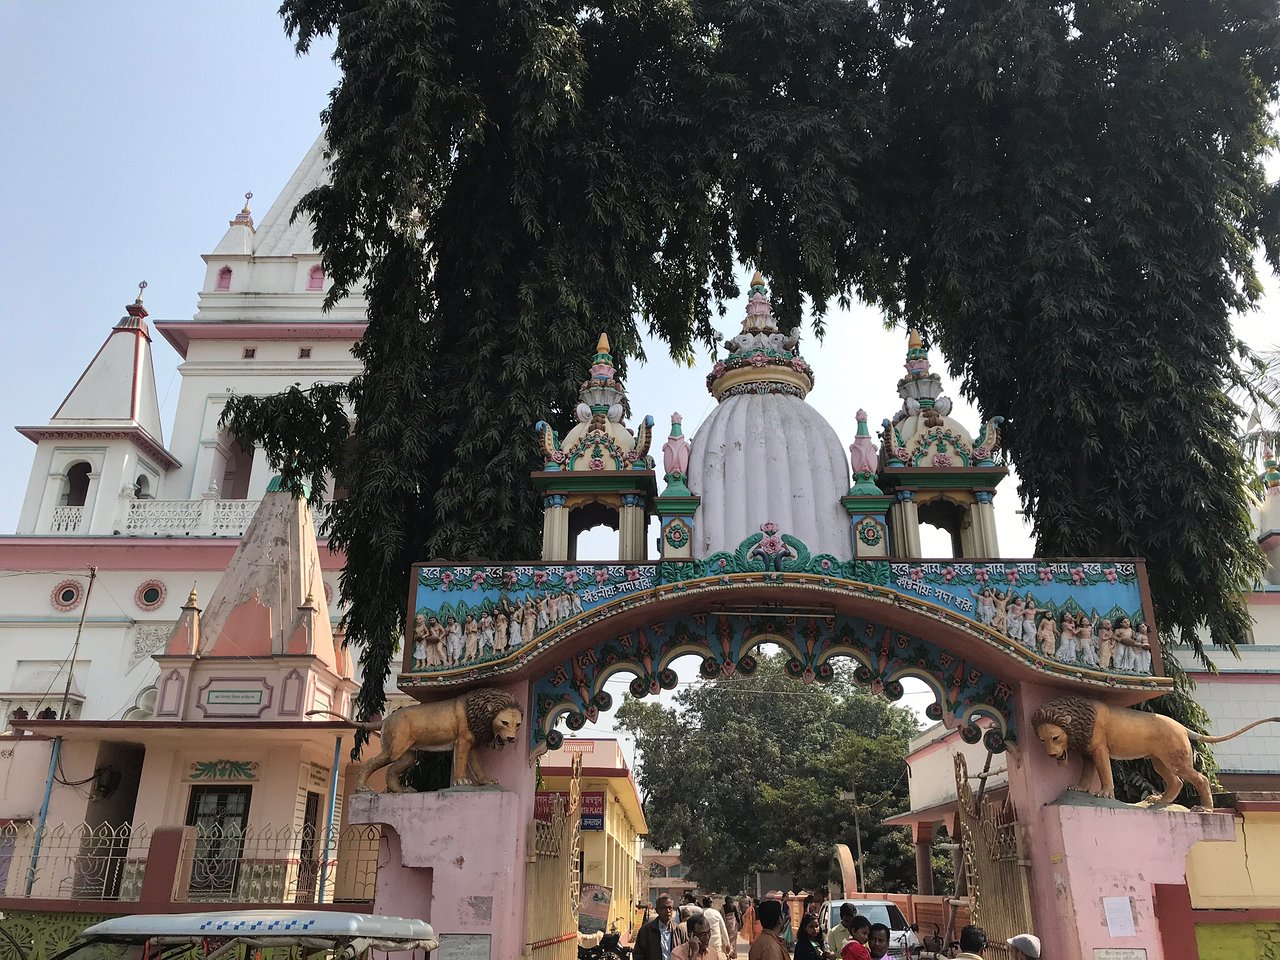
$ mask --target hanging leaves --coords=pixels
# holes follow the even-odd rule
[[[1274,197],[1261,168],[1280,63],[1275,0],[1050,3],[913,0],[736,0],[629,3],[286,0],[280,12],[301,53],[319,36],[334,36],[342,77],[324,114],[332,181],[305,198],[335,300],[363,289],[370,324],[356,351],[365,371],[349,388],[284,398],[236,398],[227,410],[239,436],[261,441],[288,483],[318,488],[326,461],[341,456],[346,499],[334,505],[330,543],[346,552],[347,633],[366,669],[359,709],[376,713],[401,628],[409,563],[428,557],[511,559],[537,556],[539,507],[529,483],[528,429],[541,418],[561,429],[596,336],[608,331],[618,363],[638,354],[641,331],[658,334],[678,359],[712,338],[711,306],[732,295],[740,260],[762,260],[786,326],[857,295],[930,332],[984,416],[1000,415],[1042,555],[1147,556],[1162,641],[1231,646],[1249,624],[1242,597],[1263,571],[1243,492],[1250,470],[1234,442],[1238,411],[1225,390],[1240,379],[1230,317],[1258,297],[1254,247],[1280,248]],[[1193,726],[1204,720],[1189,696],[1166,705]],[[342,405],[355,423],[348,442],[336,417]]]

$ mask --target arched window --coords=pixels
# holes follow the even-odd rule
[[[324,289],[325,275],[322,265],[313,265],[308,272],[307,291],[320,291]]]
[[[619,512],[616,508],[597,502],[591,502],[571,509],[569,519],[569,561],[617,560],[620,556]]]
[[[218,271],[216,282],[216,291],[229,291],[231,286],[231,280],[233,272],[229,266],[225,266]]]
[[[82,506],[86,503],[91,469],[90,463],[79,461],[69,467],[65,473],[66,483],[62,506]]]
[[[219,435],[218,456],[214,462],[211,476],[222,498],[228,500],[241,500],[247,497],[253,460],[253,449],[246,450],[232,434],[224,432]]]
[[[134,495],[136,499],[152,499],[152,495],[150,489],[150,479],[145,475],[139,475],[136,479],[134,486]]]

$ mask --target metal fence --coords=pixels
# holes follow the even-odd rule
[[[113,901],[138,900],[150,842],[150,830],[143,825],[81,824],[71,826],[60,824],[38,829],[28,823],[13,823],[0,827],[0,877],[4,896]]]
[[[302,904],[348,902],[366,903],[374,901],[381,829],[375,825],[351,825],[327,837],[324,830],[260,827],[223,829],[219,827],[191,828],[175,865],[177,878],[175,901],[280,904]],[[151,831],[141,824],[51,825],[39,830],[28,822],[0,826],[0,897],[70,900],[139,901],[150,852]]]
[[[335,833],[326,846],[325,831],[288,826],[276,829],[269,826],[241,828],[216,825],[195,830],[183,850],[179,874],[188,878],[185,895],[178,898],[190,902],[282,903],[303,904],[346,901],[367,902],[374,900],[381,829],[375,825],[351,825]]]

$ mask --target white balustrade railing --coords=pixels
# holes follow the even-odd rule
[[[261,502],[257,500],[224,500],[210,497],[197,500],[127,500],[122,503],[123,525],[116,528],[125,536],[144,536],[239,537],[247,529]],[[328,513],[328,504],[312,510],[318,532]],[[57,528],[57,515],[55,511],[55,523],[49,533],[75,532]],[[58,510],[80,509],[63,507]]]
[[[53,511],[50,524],[50,532],[56,534],[75,534],[81,532],[81,528],[84,518],[84,506],[56,506]]]
[[[206,505],[217,501],[191,500],[132,500],[127,502],[127,512],[124,524],[124,533],[136,535],[190,534],[205,526],[203,522]]]

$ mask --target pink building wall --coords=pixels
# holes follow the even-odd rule
[[[52,741],[20,736],[0,737],[0,819],[26,819],[39,808],[48,771]]]
[[[1073,758],[1062,768],[1048,758],[1029,721],[1039,704],[1060,695],[1060,691],[1023,683],[1017,703],[1019,742],[1008,763],[1009,790],[1020,821],[1025,825],[1031,869],[1030,885],[1036,932],[1044,944],[1055,944],[1055,960],[1090,960],[1095,948],[1139,948],[1147,950],[1147,960],[1162,960],[1164,954],[1154,916],[1154,884],[1185,884],[1187,853],[1200,840],[1231,840],[1234,835],[1233,817],[1227,813],[1198,814],[1093,805],[1075,805],[1054,803],[1080,776],[1080,758]],[[1110,936],[1103,911],[1103,897],[1130,897],[1137,935],[1120,939]]]
[[[525,862],[528,828],[533,818],[535,778],[523,730],[517,743],[503,750],[481,749],[481,762],[488,774],[498,780],[500,788],[458,788],[418,794],[354,794],[349,800],[348,821],[385,824],[375,913],[420,918],[429,921],[438,934],[490,934],[490,957],[515,958],[524,952]],[[520,681],[502,686],[524,706],[527,724],[529,715],[529,683]]]
[[[1235,834],[1234,817],[1229,813],[1197,813],[1103,807],[1059,805],[1049,808],[1043,831],[1057,847],[1053,888],[1058,921],[1067,929],[1066,939],[1058,941],[1064,960],[1092,958],[1096,949],[1145,949],[1148,960],[1163,960],[1165,953],[1155,905],[1155,884],[1186,884],[1187,854],[1200,840],[1233,841]],[[1135,927],[1132,936],[1116,936],[1108,924],[1104,908],[1106,898],[1128,899]]]

